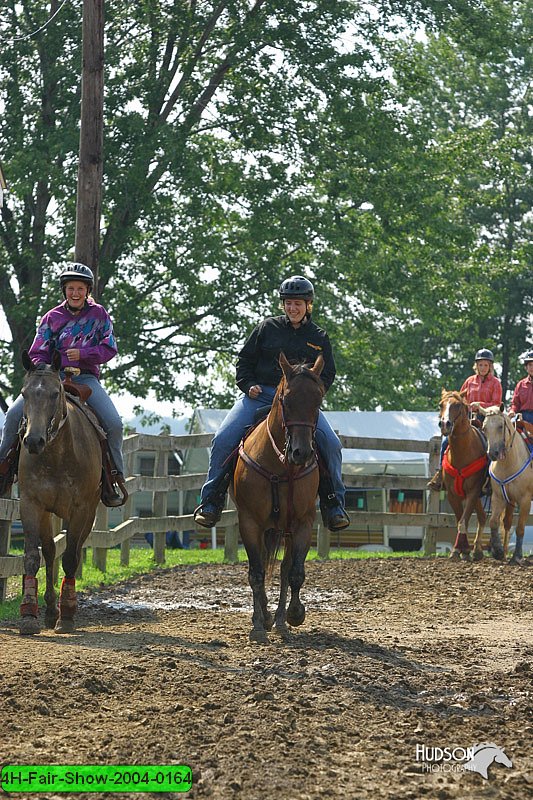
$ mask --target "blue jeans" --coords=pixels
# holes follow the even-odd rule
[[[87,403],[96,413],[108,437],[109,448],[118,472],[124,473],[122,450],[123,430],[122,421],[112,401],[98,380],[94,375],[80,375],[72,378],[74,383],[84,384],[90,387],[92,391]],[[20,394],[8,410],[5,418],[0,445],[0,460],[2,460],[16,440],[18,431],[23,414],[23,399]]]
[[[223,464],[239,444],[246,428],[254,423],[254,417],[257,410],[272,404],[276,391],[274,387],[262,386],[262,393],[254,399],[244,395],[236,402],[225,418],[212,441],[209,468],[206,482],[202,488],[201,495],[202,504],[207,501],[218,480],[223,475]],[[340,441],[322,412],[320,411],[315,435],[318,448],[331,477],[337,501],[344,509],[345,489],[342,479],[342,447]]]

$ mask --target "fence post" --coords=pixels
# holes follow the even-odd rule
[[[9,552],[11,539],[11,529],[12,521],[0,519],[0,556],[7,556]],[[0,602],[2,602],[6,599],[7,591],[7,578],[0,578]],[[4,498],[0,498],[0,506],[3,499],[10,499],[11,495],[11,491],[8,496]]]
[[[317,528],[317,554],[320,559],[328,559],[329,557],[330,545],[331,537],[329,529],[320,522],[319,521]]]
[[[100,502],[97,508],[94,528],[97,530],[105,531],[108,530],[108,508]],[[106,571],[107,548],[95,548],[93,550],[92,561],[94,566],[104,572]]]
[[[239,531],[238,524],[235,523],[231,526],[226,527],[225,532],[224,557],[224,563],[230,563],[234,564],[238,562],[238,547]]]
[[[441,436],[435,436],[430,440],[429,453],[429,473],[431,477],[439,467],[441,440]],[[423,546],[424,555],[428,556],[432,555],[436,555],[436,544],[438,527],[434,526],[427,526],[424,531]],[[429,513],[438,514],[440,510],[440,493],[429,490],[429,498],[427,507]]]
[[[52,525],[52,533],[53,537],[57,536],[61,533],[62,529],[62,519],[56,516],[57,515],[52,515],[51,523]],[[59,568],[60,564],[61,556],[59,556],[54,559],[53,568],[53,583],[57,586],[59,579]]]
[[[165,560],[166,536],[166,531],[158,532],[153,532],[153,547],[154,561],[159,564],[163,564]],[[167,491],[155,491],[153,501],[153,516],[158,517],[167,517]],[[155,477],[168,477],[168,451],[158,450],[155,465]]]
[[[120,544],[120,562],[121,566],[129,566],[131,539],[129,537]],[[136,453],[133,451],[128,453],[125,460],[126,473],[126,477],[133,476],[134,472],[135,458]],[[131,518],[133,507],[133,495],[130,493],[123,507],[123,514],[122,519],[125,521]]]

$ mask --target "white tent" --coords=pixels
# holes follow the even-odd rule
[[[439,434],[437,412],[392,411],[374,412],[342,411],[340,412],[325,412],[325,416],[335,431],[341,435],[374,438],[390,438],[402,441],[411,440],[428,440]],[[348,474],[385,474],[427,475],[429,457],[427,453],[357,449],[343,449],[343,471]],[[227,410],[202,408],[195,411],[192,420],[192,433],[215,433],[228,412]],[[205,450],[186,453],[185,465],[186,472],[198,472],[206,470]]]

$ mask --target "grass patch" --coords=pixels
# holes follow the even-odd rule
[[[177,549],[167,549],[165,565],[156,564],[153,558],[153,550],[146,548],[131,548],[130,553],[130,563],[127,567],[120,564],[120,549],[108,549],[106,573],[101,571],[92,564],[92,550],[88,547],[86,559],[83,566],[83,576],[76,581],[76,589],[80,591],[113,585],[150,572],[158,568],[168,568],[180,565],[211,564],[221,564],[225,561],[223,548],[202,550],[198,549],[183,550]],[[0,620],[12,620],[18,618],[21,599],[21,576],[8,579],[6,601],[0,603]],[[420,552],[394,553],[367,552],[350,549],[331,548],[330,553],[330,560],[412,557],[420,557]],[[38,572],[39,586],[39,603],[42,608],[44,604],[45,576],[43,568]],[[246,551],[241,547],[238,552],[239,562],[247,562]],[[316,549],[311,549],[306,560],[319,560]],[[63,574],[60,568],[60,581]]]

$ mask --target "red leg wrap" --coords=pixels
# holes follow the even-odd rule
[[[21,616],[29,616],[38,617],[38,607],[37,592],[38,582],[36,577],[24,575],[23,578],[22,587],[23,597],[20,609]]]
[[[60,616],[69,619],[73,617],[77,609],[77,598],[75,586],[75,578],[68,578],[64,577],[62,581],[60,592],[59,605]]]

